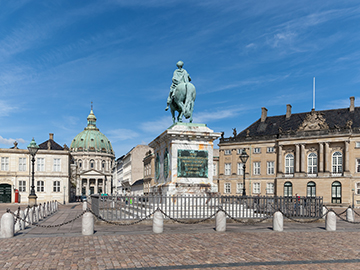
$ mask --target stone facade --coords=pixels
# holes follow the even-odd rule
[[[243,177],[242,166],[239,156],[243,148],[250,155],[246,165],[246,179],[245,186],[247,195],[264,195],[293,196],[297,194],[301,196],[323,196],[324,204],[335,205],[351,205],[360,206],[360,108],[354,106],[354,98],[350,97],[350,108],[321,111],[313,111],[306,113],[291,114],[291,106],[287,105],[286,115],[267,117],[267,108],[262,108],[262,114],[260,119],[238,134],[232,137],[220,139],[219,182],[219,186],[221,194],[236,195],[241,195]]]
[[[40,144],[40,147],[35,157],[35,176],[34,178],[35,192],[37,196],[37,203],[42,203],[48,201],[56,200],[62,203],[69,203],[69,167],[70,153],[67,147],[62,147],[53,140],[53,134],[50,134],[49,140]],[[31,156],[27,149],[18,149],[16,145],[10,149],[0,149],[0,185],[11,191],[11,195],[7,201],[0,201],[15,203],[15,190],[19,190],[19,203],[27,204],[32,182],[31,176],[32,168]]]

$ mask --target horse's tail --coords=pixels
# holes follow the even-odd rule
[[[187,83],[187,87],[186,96],[184,107],[184,115],[186,119],[190,118],[192,116],[194,103],[196,96],[196,90],[193,84],[189,83]]]

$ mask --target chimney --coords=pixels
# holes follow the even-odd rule
[[[355,101],[355,97],[350,97],[350,104],[349,111],[352,112],[353,112],[355,107],[354,103]]]
[[[289,104],[285,105],[287,106],[286,115],[286,119],[289,119],[291,115],[291,110],[292,106]]]
[[[265,122],[266,118],[267,118],[267,112],[268,110],[264,107],[262,107],[261,122]]]
[[[49,133],[49,138],[50,140],[54,140],[54,134],[53,133]]]

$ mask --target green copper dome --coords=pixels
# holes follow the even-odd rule
[[[70,148],[71,152],[88,152],[86,151],[94,152],[98,152],[110,154],[114,154],[112,146],[110,142],[106,136],[102,133],[99,130],[96,126],[96,118],[94,114],[92,108],[88,118],[87,116],[88,123],[87,127],[73,139]]]

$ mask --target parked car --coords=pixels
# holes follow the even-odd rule
[[[81,195],[81,201],[83,202],[87,201],[87,196],[83,195],[82,197]]]

